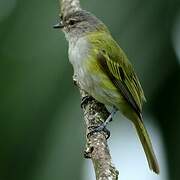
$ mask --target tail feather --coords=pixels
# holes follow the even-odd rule
[[[143,147],[144,151],[146,155],[147,160],[149,165],[149,168],[155,172],[156,174],[160,174],[158,173],[160,172],[158,163],[153,149],[150,138],[149,137],[148,133],[144,125],[142,120],[138,118],[138,120],[134,121],[134,124],[136,128],[138,135]]]

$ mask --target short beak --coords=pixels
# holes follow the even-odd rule
[[[58,29],[60,28],[61,30],[64,26],[64,24],[62,22],[61,20],[61,22],[53,26],[53,28]]]

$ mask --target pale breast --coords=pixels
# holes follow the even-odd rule
[[[92,87],[90,87],[92,84],[92,80],[88,72],[87,71],[85,64],[86,61],[88,61],[89,52],[90,48],[90,46],[86,39],[87,38],[81,37],[83,38],[79,38],[77,41],[73,41],[69,42],[69,49],[68,53],[69,55],[69,59],[72,65],[73,65],[74,73],[77,77],[81,84],[83,88],[87,91]]]
[[[69,52],[68,50],[69,55],[69,59],[74,68],[75,71],[79,69],[80,67],[81,69],[82,63],[85,59],[86,61],[86,59],[88,55],[89,46],[86,39],[84,38],[79,38],[78,40],[70,41],[69,44]]]

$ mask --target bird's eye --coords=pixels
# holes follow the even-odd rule
[[[74,25],[75,24],[75,20],[71,19],[69,22],[69,25]]]

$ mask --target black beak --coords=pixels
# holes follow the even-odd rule
[[[62,22],[61,20],[61,22],[53,26],[53,28],[58,29],[60,28],[61,30],[64,26],[64,24]]]

